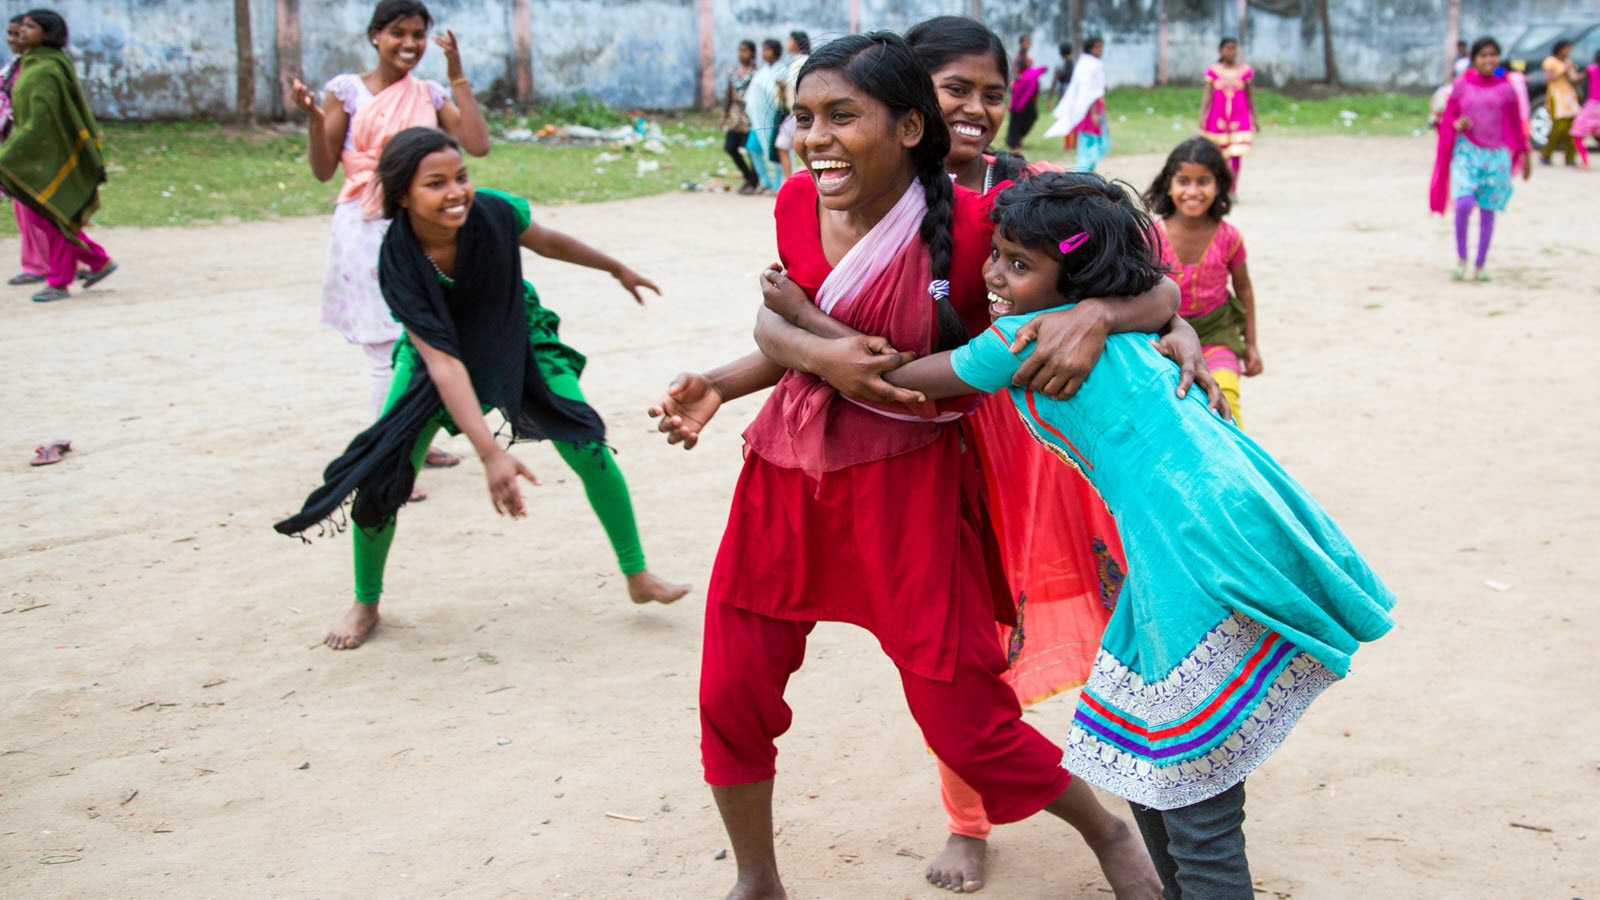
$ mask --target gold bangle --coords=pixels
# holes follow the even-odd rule
[[[469,84],[469,79],[464,75],[450,80],[449,84],[452,88],[455,87]]]

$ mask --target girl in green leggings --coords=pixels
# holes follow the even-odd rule
[[[332,516],[353,491],[355,603],[324,640],[334,650],[358,647],[377,624],[385,563],[394,537],[395,514],[440,427],[467,436],[484,465],[492,502],[498,512],[520,518],[526,514],[516,478],[537,482],[530,470],[497,443],[482,413],[498,408],[517,438],[551,438],[561,458],[581,477],[590,503],[611,541],[634,603],[671,602],[685,595],[688,587],[667,582],[647,570],[625,481],[604,441],[603,426],[577,386],[585,357],[559,341],[557,315],[541,305],[533,287],[521,279],[519,245],[546,257],[607,271],[642,304],[640,288],[659,292],[655,285],[618,261],[569,236],[534,223],[526,199],[472,186],[454,139],[439,130],[415,128],[391,138],[377,167],[387,216],[394,219],[379,259],[380,282],[386,300],[406,331],[395,347],[395,373],[383,416],[326,470],[326,483],[309,497],[302,512],[276,526],[281,533],[298,534]]]

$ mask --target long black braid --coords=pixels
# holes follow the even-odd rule
[[[966,343],[971,336],[949,298],[948,280],[953,254],[952,232],[954,189],[942,162],[950,149],[949,133],[928,73],[901,36],[884,30],[861,35],[848,35],[829,41],[812,54],[797,79],[797,85],[814,71],[838,71],[863,92],[885,105],[897,119],[914,110],[918,112],[924,126],[920,142],[911,149],[911,160],[925,193],[927,209],[918,232],[930,252],[931,276],[935,285],[943,288],[934,294],[937,324],[936,350],[950,349]]]

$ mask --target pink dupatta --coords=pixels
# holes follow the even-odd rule
[[[412,127],[438,127],[438,116],[427,83],[408,74],[376,94],[355,114],[348,126],[354,149],[345,148],[340,158],[345,174],[345,181],[338,197],[339,203],[360,199],[364,216],[370,221],[382,216],[382,197],[376,174],[377,164],[387,140],[404,129]]]
[[[791,370],[782,377],[744,436],[750,450],[777,466],[800,469],[818,481],[824,473],[913,451],[937,441],[943,423],[956,420],[972,406],[972,398],[921,404],[877,404],[845,398],[824,380],[808,373]],[[862,333],[885,337],[895,349],[925,355],[932,351],[936,331],[929,254],[917,231],[927,207],[923,187],[914,181],[890,212],[857,242],[827,277],[814,300],[823,312]]]

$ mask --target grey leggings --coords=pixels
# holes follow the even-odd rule
[[[1216,796],[1192,805],[1164,811],[1131,803],[1131,809],[1162,882],[1166,900],[1251,900],[1253,892],[1245,851],[1245,840],[1243,832],[1245,790],[1242,782]]]

